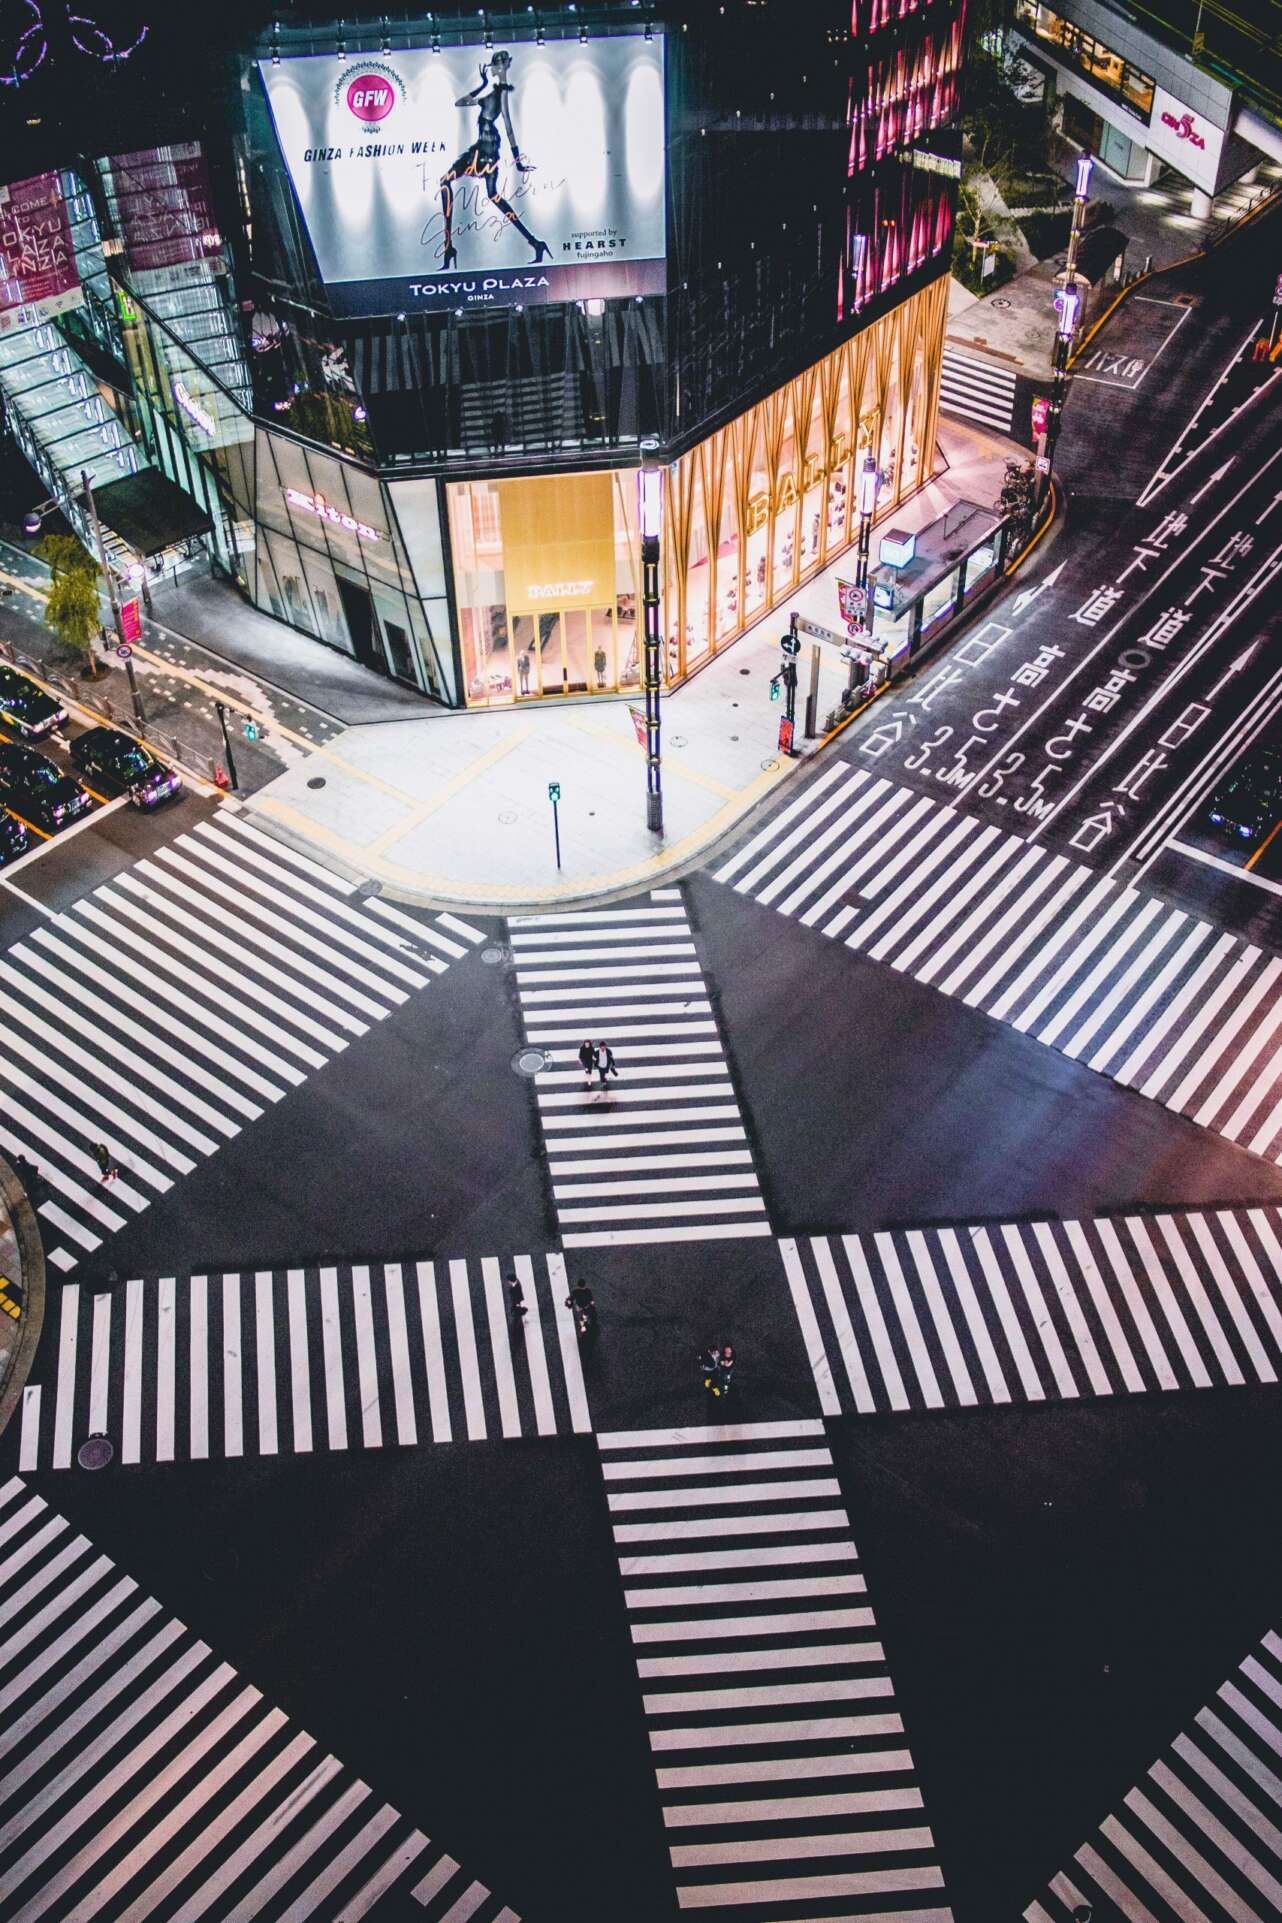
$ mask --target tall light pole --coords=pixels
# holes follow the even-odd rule
[[[663,804],[661,778],[661,641],[659,625],[660,592],[659,577],[663,476],[658,440],[649,439],[641,443],[641,466],[638,477],[638,504],[641,540],[647,775],[647,828],[656,834],[663,834]]]
[[[873,599],[869,587],[870,536],[882,476],[871,450],[865,457],[858,476],[857,506],[859,515],[859,529],[856,562],[856,585],[864,594],[863,623],[866,635],[871,638],[874,621]],[[854,691],[860,664],[852,659],[849,670],[848,690]]]
[[[1055,301],[1057,324],[1052,360],[1053,380],[1046,431],[1039,443],[1036,506],[1039,511],[1051,483],[1054,457],[1068,385],[1068,365],[1082,309],[1082,289],[1076,274],[1077,255],[1084,224],[1093,158],[1089,153],[1082,153],[1077,159],[1070,231],[1065,267],[1056,277]]]

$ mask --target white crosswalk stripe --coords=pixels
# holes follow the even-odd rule
[[[563,1244],[567,1248],[767,1236],[770,1232],[743,1120],[679,889],[656,890],[643,906],[513,918],[509,924],[526,1040],[544,1053],[550,1065],[536,1076],[539,1111]],[[620,1072],[605,1088],[587,1085],[577,1057],[583,1039],[610,1045]]]
[[[820,1420],[601,1434],[598,1442],[679,1907],[758,1921],[784,1912],[843,1923],[894,1917],[905,1923],[951,1923],[923,1800]],[[690,1544],[687,1478],[697,1478],[701,1512],[697,1548]]]
[[[1191,1923],[1264,1923],[1282,1913],[1282,1637],[1271,1630],[1191,1723],[1074,1856],[1073,1861],[1023,1913],[1027,1923],[1069,1923],[1076,1908],[1090,1904],[1096,1915],[1143,1923],[1174,1916]]]
[[[389,908],[231,813],[221,813],[94,890],[0,956],[0,1017],[6,1036],[0,1075],[0,1146],[37,1164],[51,1189],[41,1206],[50,1264],[64,1273],[246,1126],[484,938],[480,930],[440,914],[431,923]],[[104,1141],[121,1174],[104,1186],[92,1151]]]
[[[0,1490],[0,1601],[7,1631],[0,1647],[0,1876],[6,1923],[110,1916],[178,1923],[324,1919],[322,1923],[406,1915],[405,1902],[417,1898],[425,1923],[519,1923],[519,1917],[296,1725],[14,1476]]]
[[[869,957],[941,990],[1274,1162],[1282,1162],[1282,960],[1179,909],[908,789],[841,762],[835,763],[716,872],[716,878]],[[840,837],[836,851],[827,848],[834,829]]]
[[[1282,1213],[1273,1208],[1247,1208],[964,1225],[780,1241],[781,1256],[825,1413],[874,1413],[1276,1383],[1282,1375]]]
[[[942,358],[940,405],[944,411],[969,419],[977,420],[1006,434],[1012,433],[1017,388],[1016,373],[975,354],[964,353],[951,346],[946,346]]]
[[[76,1282],[64,1283],[51,1334],[24,1389],[19,1467],[68,1469],[86,1436],[105,1433],[125,1465],[587,1432],[591,1423],[563,1261],[556,1254],[442,1262],[425,1261],[129,1280],[106,1294]],[[526,1314],[513,1316],[505,1283],[513,1275],[521,1281]]]

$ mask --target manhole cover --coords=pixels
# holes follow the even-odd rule
[[[318,776],[309,779],[307,785],[309,789],[316,790],[324,788],[326,784],[326,778]]]
[[[1008,298],[999,296],[994,296],[991,303],[994,308],[1008,309],[1012,306],[1012,302]]]
[[[355,892],[359,899],[369,899],[381,895],[381,884],[378,880],[370,878],[359,884]]]
[[[686,736],[672,735],[669,739],[669,746],[676,749],[684,748],[688,744]]]
[[[507,960],[509,956],[509,952],[505,947],[497,945],[490,945],[483,949],[481,955],[482,962],[488,965],[497,965]]]
[[[528,1048],[520,1051],[513,1057],[511,1065],[516,1072],[531,1077],[536,1076],[547,1068],[548,1060],[545,1054],[538,1049]]]
[[[779,764],[776,758],[769,758],[760,763],[762,771],[773,771],[777,768]]]
[[[499,813],[497,818],[500,824],[505,825],[512,825],[517,821],[518,817],[516,811],[504,811]]]
[[[77,1460],[79,1465],[86,1470],[97,1470],[106,1467],[114,1459],[114,1445],[106,1435],[92,1435],[83,1442],[77,1451]]]
[[[740,676],[748,676],[751,671],[747,667],[739,669]]]

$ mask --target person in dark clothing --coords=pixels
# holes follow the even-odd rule
[[[734,1368],[734,1354],[733,1345],[727,1343],[709,1346],[698,1358],[698,1363],[703,1376],[703,1387],[715,1399],[721,1400],[729,1394]]]
[[[524,1297],[523,1285],[518,1277],[512,1275],[506,1282],[510,1312],[513,1322],[520,1322],[528,1312]]]
[[[594,1294],[587,1284],[581,1279],[574,1284],[564,1303],[574,1314],[580,1336],[585,1336],[597,1328],[597,1312]]]
[[[109,1149],[105,1143],[97,1143],[94,1148],[93,1153],[100,1172],[100,1182],[107,1183],[114,1180],[118,1177],[119,1171],[112,1159]]]
[[[595,1056],[595,1065],[600,1078],[600,1085],[602,1089],[606,1088],[608,1075],[612,1074],[617,1078],[619,1073],[612,1050],[604,1041],[596,1045]]]
[[[590,1086],[594,1069],[596,1065],[596,1050],[594,1044],[589,1040],[585,1040],[581,1045],[578,1052],[578,1058],[585,1075],[585,1084]]]

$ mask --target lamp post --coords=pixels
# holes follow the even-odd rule
[[[873,600],[869,585],[870,538],[881,476],[874,456],[869,451],[859,471],[857,502],[859,525],[856,565],[856,586],[864,592],[863,624],[866,635],[871,636],[874,618]],[[849,670],[847,689],[853,693],[860,664],[852,659]]]
[[[641,443],[641,466],[638,477],[638,502],[641,543],[647,774],[647,828],[657,834],[663,834],[663,806],[661,776],[661,726],[660,703],[661,669],[659,618],[660,595],[659,574],[663,475],[658,440],[649,439]]]
[[[1089,153],[1082,153],[1077,159],[1069,239],[1064,269],[1056,277],[1055,303],[1057,324],[1052,360],[1053,380],[1046,428],[1038,443],[1038,480],[1036,492],[1036,507],[1039,512],[1051,482],[1054,457],[1069,380],[1068,365],[1082,308],[1082,290],[1076,274],[1077,255],[1084,224],[1093,159]]]

